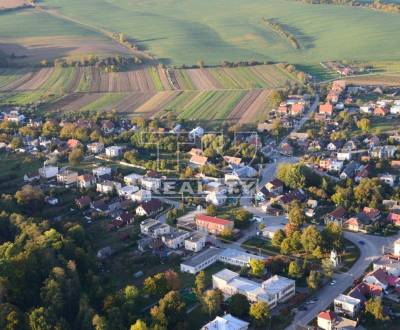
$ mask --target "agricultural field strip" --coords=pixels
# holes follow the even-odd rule
[[[294,80],[294,77],[272,65],[251,67],[227,68],[186,69],[170,70],[175,75],[178,87],[172,88],[164,70],[155,67],[112,73],[101,72],[95,68],[58,67],[33,70],[24,74],[18,69],[14,75],[10,70],[5,74],[0,73],[0,90],[11,92],[17,90],[22,92],[26,91],[61,92],[65,93],[82,92],[157,92],[165,90],[176,90],[180,91],[189,90],[245,90],[282,87],[287,80]]]

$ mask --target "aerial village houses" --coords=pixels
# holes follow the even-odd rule
[[[233,231],[234,224],[233,221],[228,220],[215,217],[208,216],[203,214],[198,214],[200,215],[197,215],[195,220],[196,224],[198,230],[206,232],[213,234],[219,235],[225,230]]]

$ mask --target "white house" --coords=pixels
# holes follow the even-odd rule
[[[58,172],[58,167],[48,165],[50,166],[44,166],[38,170],[40,176],[47,179],[52,178],[57,176]]]
[[[352,153],[349,151],[339,151],[337,154],[337,160],[340,161],[349,161],[351,159]]]
[[[261,261],[266,261],[266,259],[267,258],[245,252],[243,251],[230,248],[227,248],[223,250],[222,251],[219,256],[219,261],[230,264],[236,266],[244,267],[248,267],[252,259],[263,260]]]
[[[19,112],[17,111],[11,111],[9,112],[11,113],[5,114],[4,119],[6,121],[13,122],[18,124],[25,121],[25,117],[23,114],[19,114]]]
[[[121,156],[124,149],[123,147],[119,146],[111,146],[106,148],[105,147],[105,152],[107,157],[114,158]]]
[[[99,177],[107,175],[111,175],[111,168],[109,167],[100,166],[92,170],[93,175],[97,177]]]
[[[105,180],[105,181],[97,183],[96,187],[96,191],[102,193],[106,194],[110,194],[114,192],[114,190],[118,191],[121,187],[121,184],[118,182],[107,180]]]
[[[171,228],[169,225],[161,223],[160,221],[153,219],[149,219],[142,221],[140,224],[140,229],[142,234],[156,238],[170,233],[171,232]]]
[[[131,173],[133,174],[125,175],[123,179],[125,184],[128,185],[134,185],[139,184],[140,181],[143,176],[135,173]]]
[[[152,197],[151,191],[142,189],[131,195],[131,197],[132,201],[140,203],[149,201],[153,198]]]
[[[191,236],[186,239],[185,240],[184,245],[185,249],[190,251],[197,252],[201,251],[205,246],[206,240],[207,239],[205,234],[203,233],[197,232],[193,232]]]
[[[94,142],[87,145],[87,147],[88,151],[94,154],[97,154],[103,152],[104,148],[104,144],[99,142]]]
[[[361,106],[360,108],[360,112],[366,114],[371,114],[373,110],[373,107],[370,105],[364,105],[366,106]]]
[[[394,258],[388,255],[386,255],[373,262],[373,270],[382,269],[386,271],[389,275],[397,277],[400,277],[400,260],[396,257]]]
[[[396,180],[396,176],[391,174],[385,173],[387,174],[383,174],[379,175],[379,180],[384,183],[392,187],[394,186]]]
[[[74,171],[69,170],[65,170],[63,171],[58,173],[57,176],[57,182],[68,186],[69,185],[77,182],[78,178],[78,173]]]
[[[225,204],[227,197],[224,193],[213,191],[206,196],[206,202],[210,203],[216,206],[219,206]]]
[[[162,236],[162,240],[164,244],[168,247],[172,249],[178,249],[184,246],[185,242],[186,239],[190,236],[190,232],[182,230],[178,230]]]
[[[95,185],[96,183],[96,179],[93,175],[89,174],[85,174],[77,177],[77,184],[78,188],[83,189],[87,189]]]
[[[180,264],[180,268],[181,272],[186,272],[192,274],[196,274],[201,271],[213,264],[218,260],[219,255],[221,251],[219,248],[211,247],[191,258],[184,261]]]
[[[118,189],[118,195],[125,198],[126,199],[132,199],[132,195],[140,190],[138,186],[131,185],[127,185],[127,186],[122,187]]]
[[[343,166],[343,161],[337,160],[332,160],[329,165],[329,166],[328,170],[332,172],[338,172],[342,170]]]
[[[204,129],[202,127],[198,126],[196,128],[192,129],[189,133],[189,138],[193,140],[196,138],[202,137],[204,134]]]
[[[400,114],[400,105],[395,105],[390,108],[390,113],[396,115]]]
[[[140,182],[142,187],[147,190],[154,191],[158,190],[161,186],[161,182],[162,182],[161,178],[149,177],[145,176],[141,178]]]
[[[335,313],[345,315],[351,318],[356,318],[359,313],[361,309],[361,300],[347,295],[341,294],[339,296],[334,299],[334,309]]]
[[[217,316],[213,321],[211,321],[202,327],[200,330],[247,330],[249,326],[249,323],[232,316],[231,314],[227,314],[221,317]]]
[[[262,236],[267,237],[265,238],[273,239],[274,236],[276,232],[280,231],[278,230],[283,230],[285,229],[285,225],[279,224],[277,225],[267,225],[262,231]]]

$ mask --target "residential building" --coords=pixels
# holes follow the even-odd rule
[[[379,180],[384,183],[390,186],[390,187],[394,187],[396,179],[396,176],[391,174],[385,173],[387,174],[383,174],[379,175]]]
[[[334,299],[334,310],[336,314],[346,315],[347,316],[351,318],[356,318],[361,310],[362,306],[361,304],[361,300],[347,295],[341,294],[339,296]]]
[[[276,178],[274,178],[274,179],[266,184],[265,187],[270,193],[278,194],[282,194],[283,192],[284,183],[280,180]]]
[[[219,257],[219,261],[230,264],[236,266],[245,267],[249,267],[250,263],[250,260],[255,259],[259,260],[266,261],[266,259],[267,258],[245,252],[243,251],[230,248],[226,248],[220,253]]]
[[[284,302],[291,298],[295,293],[295,281],[276,275],[261,283],[261,284],[241,277],[236,273],[227,269],[225,269],[213,275],[212,280],[213,284],[213,288],[219,288],[226,296],[231,296],[237,293],[245,295],[250,302],[260,302],[258,301],[266,302],[269,306],[271,308],[275,307],[279,302]]]
[[[40,176],[39,172],[29,172],[24,175],[24,182],[27,182],[32,183],[32,182],[40,180]]]
[[[144,176],[134,173],[127,175],[123,178],[125,184],[128,185],[135,185],[139,184],[141,179]]]
[[[333,105],[329,103],[325,103],[327,104],[321,104],[319,107],[319,114],[324,114],[328,116],[331,116],[333,113]]]
[[[390,212],[387,217],[386,219],[394,225],[396,226],[400,226],[400,214],[395,213],[391,212]]]
[[[214,205],[219,206],[225,204],[227,197],[225,193],[223,193],[214,191],[207,194],[206,198],[206,202],[210,203]]]
[[[347,211],[345,208],[341,207],[337,207],[335,210],[325,215],[324,219],[326,224],[330,222],[334,222],[336,224],[340,226],[343,226],[343,224],[347,216]]]
[[[133,223],[134,219],[134,215],[133,212],[126,212],[119,214],[112,222],[113,226],[117,228],[120,228],[129,224]]]
[[[223,159],[230,165],[237,166],[241,166],[242,164],[242,158],[229,156],[224,156]]]
[[[358,170],[359,165],[357,162],[351,161],[344,169],[340,175],[340,179],[343,180],[345,180],[353,178],[356,174],[357,168]]]
[[[336,160],[332,160],[329,165],[328,170],[332,172],[340,172],[342,170],[343,166],[343,161]]]
[[[185,249],[190,251],[197,252],[201,251],[205,246],[207,238],[207,237],[204,233],[196,232],[195,232],[190,235],[190,237],[186,238],[184,244]]]
[[[161,223],[160,221],[153,219],[149,219],[142,221],[140,224],[140,229],[142,234],[153,237],[154,238],[160,237],[163,235],[169,234],[171,232],[171,228],[169,225]]]
[[[183,272],[187,272],[192,274],[196,274],[201,271],[213,264],[218,260],[219,255],[221,251],[219,248],[211,247],[193,257],[182,262],[179,269]]]
[[[379,269],[374,270],[366,275],[364,278],[364,282],[368,284],[377,286],[381,288],[385,292],[389,285],[389,276],[387,272],[383,269],[381,268],[377,268]]]
[[[351,159],[352,155],[353,154],[349,151],[340,151],[338,152],[337,153],[337,160],[340,161],[349,161]]]
[[[152,199],[152,195],[151,191],[142,189],[141,189],[130,196],[133,202],[136,202],[141,203],[150,201]]]
[[[88,196],[83,196],[74,200],[77,206],[81,209],[83,209],[89,206],[90,206],[91,202],[91,198]]]
[[[231,314],[226,314],[222,317],[218,316],[212,321],[211,321],[202,327],[200,330],[247,330],[249,326],[249,323],[232,316]]]
[[[111,175],[111,168],[109,167],[100,166],[92,170],[93,175],[97,177],[98,178],[104,176]]]
[[[330,311],[322,311],[324,312],[320,312],[317,318],[317,322],[318,328],[325,330],[334,330],[334,326],[335,320],[336,317],[334,313]]]
[[[193,155],[189,161],[189,165],[192,167],[197,168],[203,166],[207,164],[208,158],[203,156]]]
[[[400,239],[397,239],[394,243],[394,251],[393,253],[394,255],[399,257],[400,255]]]
[[[163,205],[160,200],[156,199],[152,199],[149,201],[144,202],[136,208],[136,214],[137,214],[141,216],[155,216],[155,215],[163,210]]]
[[[400,105],[395,105],[391,107],[390,110],[390,114],[399,115],[400,113]]]
[[[90,174],[86,174],[78,176],[77,180],[77,184],[78,188],[83,189],[88,189],[95,185],[96,183],[96,177]]]
[[[57,166],[53,166],[47,165],[49,166],[44,166],[38,170],[39,174],[42,178],[44,178],[48,179],[53,178],[57,176],[58,172],[59,171]]]
[[[392,145],[387,145],[383,146],[379,146],[372,148],[372,150],[370,152],[370,156],[374,158],[383,159],[389,159],[394,158],[395,154],[397,151],[397,147]]]
[[[280,231],[278,230],[283,230],[285,229],[285,225],[281,224],[277,224],[279,225],[267,225],[262,231],[262,235],[267,238],[272,239],[273,239],[274,236],[276,232]]]
[[[384,256],[373,262],[373,270],[382,269],[388,273],[388,275],[393,276],[397,278],[400,277],[400,259],[398,256],[392,255],[384,255]]]
[[[87,147],[88,151],[94,154],[98,154],[102,152],[103,152],[104,148],[104,144],[99,142],[94,142],[87,145]]]
[[[185,244],[185,240],[190,236],[190,232],[182,230],[178,230],[162,236],[162,240],[164,244],[168,247],[172,249],[178,249],[184,246]]]
[[[65,170],[57,174],[57,182],[63,184],[67,186],[77,182],[78,178],[78,173],[74,171],[69,170]]]
[[[135,193],[139,191],[139,187],[137,186],[132,185],[129,185],[121,187],[118,191],[117,190],[119,196],[123,197],[126,199],[132,199],[132,197]]]
[[[233,220],[232,222],[228,220],[215,217],[208,216],[204,214],[201,214],[197,215],[195,220],[196,224],[198,230],[206,232],[213,234],[220,235],[224,230],[228,230],[232,231],[234,226]]]
[[[155,177],[143,176],[140,181],[141,185],[145,190],[156,191],[161,187],[161,182],[162,182],[161,178],[157,177]]]
[[[121,156],[124,149],[123,147],[119,146],[112,146],[105,148],[105,153],[107,157],[114,158],[119,157]]]
[[[199,138],[203,136],[204,134],[204,129],[202,127],[198,126],[196,128],[192,129],[189,133],[189,138],[193,140],[196,138]]]
[[[98,182],[96,186],[96,191],[102,193],[106,194],[110,194],[114,192],[114,191],[118,191],[121,187],[121,184],[117,182],[108,180],[104,180],[106,181]]]
[[[197,148],[193,148],[187,153],[191,156],[202,156],[203,152],[202,149]]]

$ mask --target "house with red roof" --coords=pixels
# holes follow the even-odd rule
[[[81,145],[81,142],[78,140],[74,139],[70,139],[67,141],[67,145],[69,149],[74,149]]]
[[[341,207],[338,207],[330,213],[326,214],[324,218],[325,224],[328,224],[329,222],[333,222],[337,224],[338,225],[343,226],[343,224],[347,216],[347,210],[344,208],[340,206]]]
[[[304,110],[305,110],[305,106],[302,104],[298,103],[291,105],[291,109],[290,112],[292,116],[298,116],[302,114],[303,114]]]
[[[208,158],[203,156],[193,155],[189,161],[189,165],[193,167],[199,167],[203,166],[207,164]]]
[[[383,117],[387,115],[388,111],[388,110],[382,107],[378,107],[373,110],[373,114],[374,116],[378,116]]]
[[[376,221],[380,219],[381,215],[381,214],[380,210],[376,209],[377,208],[364,207],[362,213],[372,221]]]
[[[400,226],[400,214],[395,213],[391,212],[392,213],[389,213],[386,219],[386,220],[390,222],[394,225],[396,226]]]
[[[321,104],[319,107],[319,114],[324,114],[328,116],[331,116],[333,113],[333,105],[329,103],[324,103],[326,104]]]
[[[371,284],[364,282],[362,282],[355,287],[350,291],[348,295],[354,298],[358,299],[363,303],[367,300],[372,297],[382,297],[383,295],[383,289],[379,286]]]
[[[389,284],[389,275],[384,269],[380,268],[377,269],[367,274],[364,278],[364,282],[368,284],[380,287],[384,291],[388,288]]]
[[[318,314],[317,323],[318,327],[325,330],[333,330],[334,328],[335,321],[336,317],[336,314],[333,312],[329,310],[325,311],[323,311]]]
[[[232,231],[234,227],[234,223],[235,222],[224,219],[216,217],[208,216],[204,214],[198,214],[195,219],[196,225],[198,230],[209,233],[219,235],[225,230],[227,230]]]

